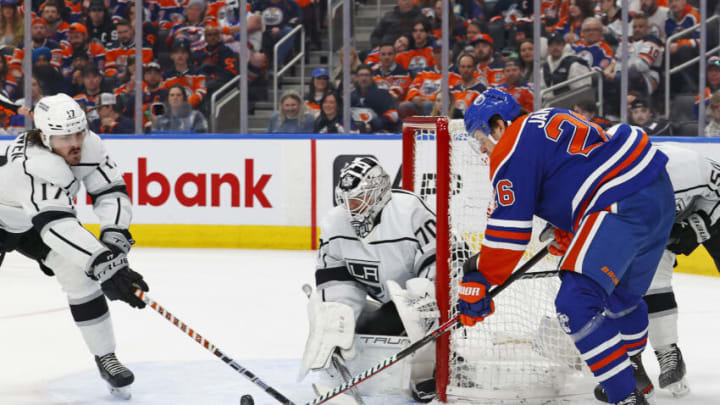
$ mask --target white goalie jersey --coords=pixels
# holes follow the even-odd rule
[[[131,205],[124,181],[117,166],[108,155],[99,136],[88,130],[82,145],[82,159],[78,165],[69,166],[63,158],[40,145],[32,145],[27,142],[27,133],[20,134],[5,151],[6,162],[0,168],[0,221],[0,228],[11,233],[22,233],[34,228],[39,232],[45,244],[68,260],[85,269],[100,252],[107,250],[105,246],[80,224],[77,218],[74,203],[82,183],[92,199],[95,212],[100,221],[101,228],[127,229],[131,221]]]
[[[335,206],[323,221],[316,271],[316,283],[318,291],[325,302],[341,302],[352,307],[357,318],[363,309],[367,295],[385,304],[391,300],[386,283],[391,279],[404,288],[407,280],[417,277],[435,279],[436,226],[435,215],[418,196],[410,192],[399,190],[392,190],[392,197],[383,209],[375,226],[365,238],[359,238],[351,226],[348,213],[342,206]]]

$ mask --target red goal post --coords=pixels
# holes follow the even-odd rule
[[[435,212],[448,212],[450,175],[450,166],[448,149],[450,145],[449,122],[448,117],[427,117],[415,116],[406,118],[403,123],[403,153],[402,184],[404,189],[415,192],[415,155],[416,132],[418,128],[435,132],[437,149],[436,202]],[[450,356],[449,345],[449,334],[444,334],[436,340],[436,382],[438,397],[442,402],[446,402],[446,388],[449,378],[449,371],[447,360]],[[449,238],[436,238],[436,285],[450,285],[449,255],[450,251]],[[444,288],[436,289],[436,296],[440,313],[440,321],[441,325],[449,320],[449,306],[450,302],[449,289]],[[436,235],[449,235],[450,229],[448,215],[438,215],[436,221]]]

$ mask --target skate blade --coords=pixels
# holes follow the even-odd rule
[[[686,395],[691,391],[684,377],[683,379],[675,383],[669,385],[664,388],[669,390],[674,397],[678,398],[682,397]]]
[[[132,395],[130,385],[123,387],[114,387],[108,384],[108,388],[111,394],[112,395],[117,398],[125,400],[130,400]]]

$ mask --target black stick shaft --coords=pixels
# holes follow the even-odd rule
[[[317,405],[325,403],[336,396],[352,388],[395,364],[404,358],[412,354],[419,349],[430,342],[435,340],[452,329],[459,325],[459,315],[451,319],[430,333],[394,355],[371,368],[364,371],[343,384],[336,387],[330,391],[314,399],[306,405]],[[548,246],[546,246],[537,253],[509,277],[503,284],[496,287],[487,294],[491,297],[494,297],[523,275],[531,268],[546,256],[548,252]]]
[[[289,405],[296,405],[292,401],[267,384],[249,370],[240,365],[224,353],[208,340],[187,325],[151,298],[143,291],[136,289],[134,294],[164,318],[177,327],[195,341],[208,350],[242,375],[261,388],[267,393],[282,404]]]

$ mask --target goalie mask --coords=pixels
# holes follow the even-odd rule
[[[391,198],[391,185],[389,176],[374,158],[363,157],[355,159],[340,171],[340,180],[335,189],[335,197],[337,205],[342,205],[350,216],[350,222],[357,235],[362,238],[368,235],[375,225],[377,217],[387,203]]]

